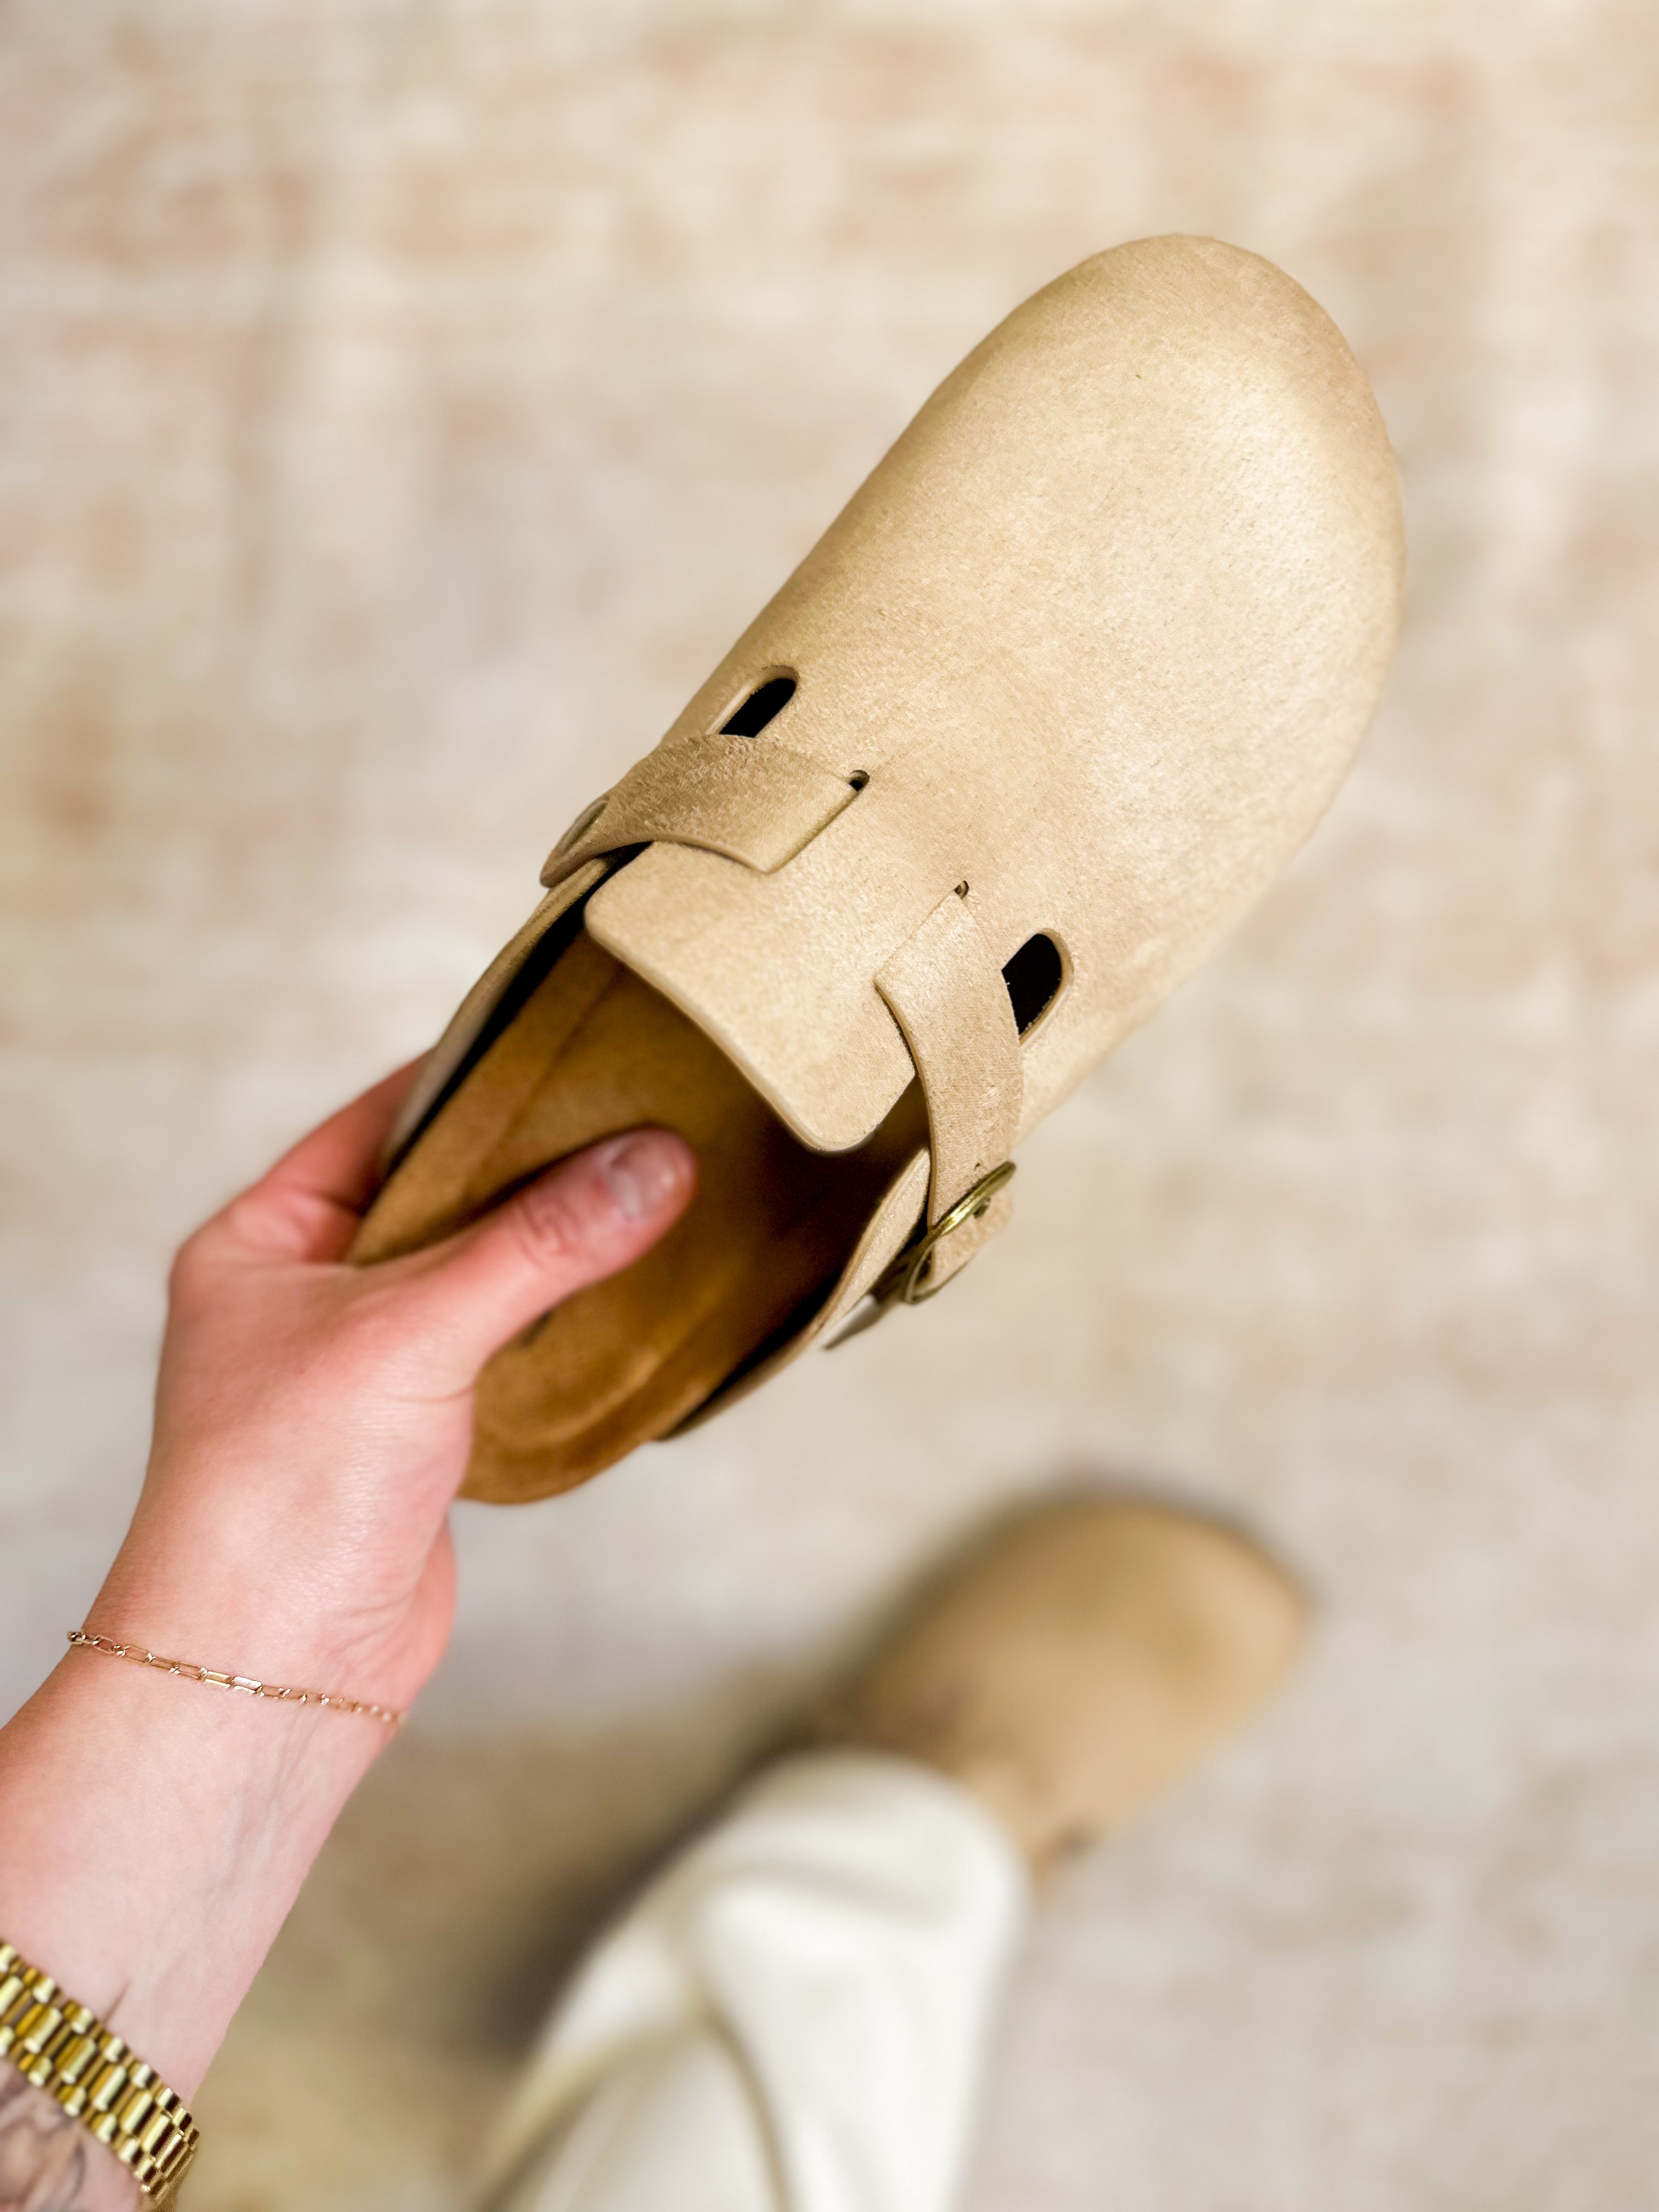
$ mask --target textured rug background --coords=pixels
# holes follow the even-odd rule
[[[438,2212],[581,1928],[827,1670],[919,1563],[997,1501],[1085,1471],[1219,1500],[1272,1531],[1324,1594],[1316,1656],[1270,1723],[1131,1836],[1068,1873],[1046,1905],[988,2098],[969,2211],[1572,2212],[1646,2202],[1659,2156],[1659,1362],[1653,1346],[1659,1067],[1659,20],[1638,0],[1076,5],[684,0],[16,0],[0,9],[0,708],[4,738],[4,1697],[24,1695],[83,1607],[134,1493],[167,1253],[191,1223],[349,1090],[423,1043],[529,900],[552,835],[654,736],[944,372],[1024,294],[1096,247],[1161,228],[1214,231],[1280,260],[1336,315],[1375,380],[1404,465],[1413,564],[1408,634],[1372,744],[1326,827],[1247,931],[1028,1148],[1015,1231],[957,1290],[564,1504],[461,1516],[466,1597],[456,1647],[414,1727],[351,1808],[209,2086],[196,2212]]]

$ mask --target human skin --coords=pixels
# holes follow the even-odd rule
[[[637,1259],[684,1209],[696,1183],[695,1160],[684,1141],[662,1129],[632,1132],[572,1157],[447,1243],[368,1269],[343,1260],[374,1187],[377,1153],[414,1068],[392,1075],[325,1124],[185,1243],[173,1268],[150,1459],[133,1521],[86,1624],[110,1639],[246,1676],[407,1708],[446,1648],[456,1601],[448,1510],[466,1468],[476,1377],[491,1352],[557,1303]],[[0,1933],[118,2033],[189,2101],[344,1802],[390,1739],[386,1726],[361,1716],[232,1693],[74,1649],[0,1734]],[[75,2121],[0,2062],[0,2212],[125,2212],[139,2197],[127,2172]]]

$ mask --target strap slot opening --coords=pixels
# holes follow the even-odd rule
[[[743,699],[720,727],[720,733],[752,738],[772,722],[787,704],[798,689],[796,675],[786,670],[769,677]]]
[[[1056,940],[1044,933],[1028,939],[1000,970],[1007,990],[1018,1036],[1024,1037],[1047,1013],[1060,994],[1065,974],[1064,958]]]

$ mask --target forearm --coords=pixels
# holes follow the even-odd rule
[[[72,1652],[0,1735],[0,1934],[116,2032],[187,2101],[194,2092],[339,1810],[386,1738],[381,1727],[359,1717],[247,1698],[86,1652]],[[24,2204],[35,2212],[127,2212],[137,2197],[131,2178],[79,2123],[0,2064],[0,2205]]]
[[[236,1694],[84,1650],[69,1653],[40,1691],[0,1733],[0,1936],[116,2033],[188,2103],[343,1804],[388,1736],[386,1728],[361,1716]],[[131,2175],[51,2097],[0,2061],[0,2206],[34,2212],[131,2212],[142,2201]]]
[[[85,1652],[70,1653],[0,1736],[0,1932],[120,2034],[185,2098],[192,2094],[339,1810],[386,1739],[383,1729],[362,1717],[244,1697]]]
[[[131,2212],[140,2195],[131,2177],[87,2132],[44,2092],[31,2087],[17,2073],[0,2061],[0,2205],[27,2208],[26,2212]]]

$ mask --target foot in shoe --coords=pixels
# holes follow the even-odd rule
[[[861,1674],[834,1697],[810,1726],[814,1741],[892,1752],[945,1772],[982,1800],[1038,1868],[1115,1827],[1166,1790],[1266,1702],[1291,1667],[1304,1636],[1308,1601],[1287,1572],[1243,1536],[1198,1516],[1140,1501],[1094,1498],[1051,1504],[1000,1528],[944,1575]]]

